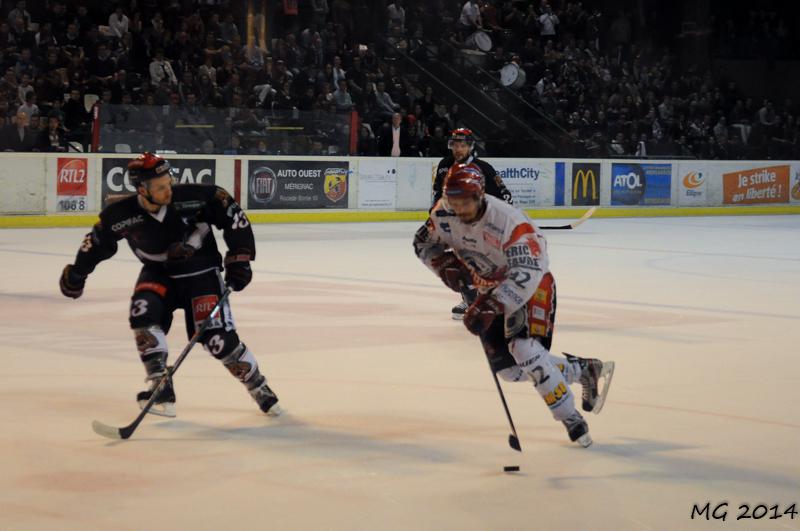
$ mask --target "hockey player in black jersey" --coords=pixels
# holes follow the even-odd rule
[[[184,309],[187,333],[191,338],[196,327],[207,317],[221,295],[226,284],[236,291],[244,289],[252,279],[251,261],[255,259],[255,242],[251,226],[245,213],[225,190],[213,185],[191,184],[173,186],[169,161],[147,152],[128,163],[129,178],[137,190],[136,194],[109,205],[100,214],[100,219],[84,239],[74,263],[66,265],[60,277],[60,289],[65,296],[75,298],[82,296],[86,280],[100,262],[112,257],[117,251],[117,242],[124,237],[133,252],[143,264],[131,298],[129,320],[150,389],[139,393],[137,399],[141,407],[150,399],[153,389],[166,372],[168,356],[166,338],[176,309]],[[200,339],[205,348],[241,381],[264,413],[275,416],[281,413],[277,397],[267,384],[250,349],[238,339],[229,304],[225,301],[219,313]],[[161,392],[151,412],[167,416],[175,416],[175,394],[171,380]],[[221,229],[228,250],[223,263],[211,226]],[[224,283],[220,272],[224,268]]]
[[[493,167],[487,162],[477,157],[474,148],[474,136],[471,130],[466,128],[460,128],[452,131],[447,144],[452,154],[440,160],[437,168],[433,186],[433,206],[442,198],[444,181],[449,171],[456,163],[463,164],[475,164],[481,171],[485,179],[485,193],[505,201],[509,204],[513,204],[511,193]],[[463,300],[452,308],[452,319],[457,320],[463,320],[468,304]]]

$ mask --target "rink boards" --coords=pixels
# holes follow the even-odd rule
[[[571,218],[594,206],[602,206],[596,217],[756,214],[800,214],[800,161],[741,161],[525,159],[487,158],[510,190],[518,206],[530,210],[534,218]],[[214,183],[232,192],[254,222],[315,222],[416,220],[424,218],[430,205],[432,180],[439,159],[428,158],[316,157],[191,156],[169,154],[178,183]],[[4,192],[0,200],[0,227],[43,226],[85,226],[92,223],[97,213],[109,202],[132,192],[125,166],[130,155],[2,153],[0,179]]]

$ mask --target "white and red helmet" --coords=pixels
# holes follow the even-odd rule
[[[467,197],[474,197],[480,200],[483,196],[485,191],[485,179],[482,172],[478,166],[473,163],[465,164],[461,163],[457,163],[450,168],[444,182],[444,187],[443,192],[445,197],[456,197],[460,198]]]

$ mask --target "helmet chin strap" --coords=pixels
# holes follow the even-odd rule
[[[144,200],[148,202],[149,204],[154,205],[160,208],[161,207],[165,206],[165,204],[161,203],[160,203],[153,198],[149,190],[145,184],[145,194],[140,194],[140,197]]]

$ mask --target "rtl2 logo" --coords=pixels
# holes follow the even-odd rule
[[[88,191],[87,177],[88,173],[87,168],[87,159],[83,158],[58,158],[57,163],[57,196],[86,196]]]

